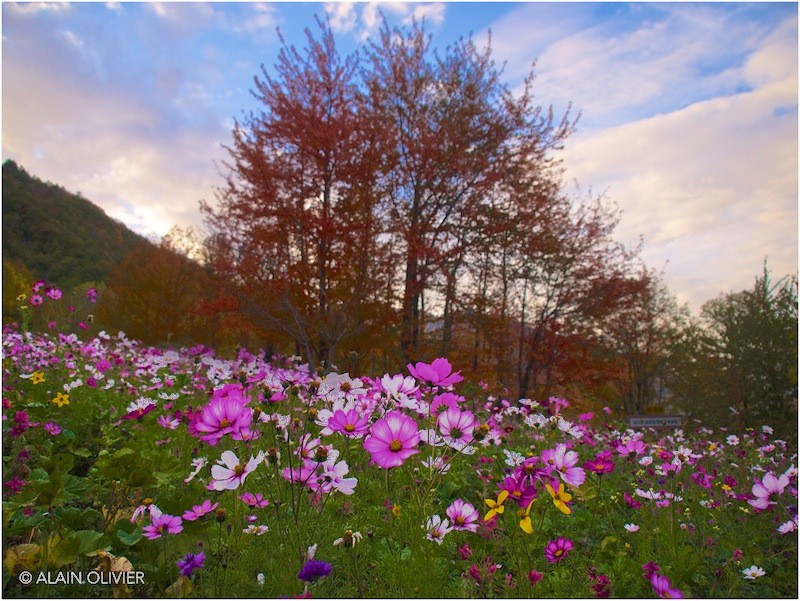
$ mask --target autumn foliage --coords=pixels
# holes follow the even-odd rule
[[[309,30],[304,50],[285,45],[273,70],[263,68],[252,92],[262,107],[235,125],[223,184],[216,205],[203,205],[210,230],[210,261],[241,313],[262,332],[279,335],[312,364],[362,361],[361,369],[380,369],[439,353],[458,357],[473,373],[523,396],[536,392],[554,392],[604,366],[594,332],[643,285],[643,272],[635,255],[611,239],[617,216],[597,199],[572,198],[564,190],[557,153],[576,124],[568,113],[559,118],[534,102],[533,71],[515,94],[502,81],[502,70],[492,61],[490,48],[479,49],[471,39],[461,39],[442,54],[433,53],[423,27],[391,28],[385,23],[378,38],[364,52],[341,56],[328,26],[320,21],[317,37]]]

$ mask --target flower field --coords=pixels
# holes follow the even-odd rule
[[[143,346],[123,335],[34,334],[8,325],[3,333],[3,594],[8,597],[535,597],[797,597],[797,454],[768,427],[740,432],[708,429],[691,422],[681,430],[632,430],[612,411],[577,414],[566,399],[506,399],[464,380],[447,358],[409,364],[405,370],[373,379],[346,373],[318,373],[292,359],[242,351],[229,360],[202,346],[175,351]],[[100,585],[64,574],[104,574]],[[136,581],[110,576],[127,572],[143,573]],[[28,585],[21,576],[26,571],[35,577]]]

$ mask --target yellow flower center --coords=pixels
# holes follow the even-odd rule
[[[244,473],[245,469],[241,464],[237,464],[233,469],[234,473],[236,476],[240,476]]]
[[[223,418],[220,422],[220,424],[219,424],[221,428],[226,428],[231,426],[231,423],[229,419],[227,418]]]
[[[390,451],[395,452],[399,452],[402,448],[402,443],[399,439],[395,439],[393,440],[392,440],[389,446]]]
[[[347,432],[352,432],[355,430],[355,426],[352,424],[349,423],[344,426],[344,430]]]

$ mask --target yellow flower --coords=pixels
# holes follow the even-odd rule
[[[565,492],[564,482],[559,484],[559,490],[556,492],[550,484],[546,484],[546,488],[551,496],[556,507],[563,513],[569,515],[572,511],[570,507],[566,503],[572,499],[572,495]]]
[[[55,404],[60,408],[65,405],[69,404],[69,395],[59,392],[55,398],[50,401]]]
[[[399,505],[393,504],[392,509],[392,513],[394,516],[399,518],[401,514],[401,506]]]
[[[31,376],[30,380],[31,380],[32,384],[37,384],[45,381],[44,374],[41,372],[34,372]]]
[[[521,529],[528,534],[533,534],[533,529],[532,522],[530,516],[530,511],[532,507],[534,501],[532,500],[524,511],[520,510],[518,514],[521,518],[520,525]]]
[[[19,302],[25,301],[27,299],[27,295],[23,293],[17,296],[16,299]]]
[[[502,514],[505,508],[504,508],[503,504],[509,494],[507,490],[502,490],[499,494],[496,501],[490,499],[486,499],[485,502],[490,508],[485,517],[485,521],[491,520],[495,515]]]

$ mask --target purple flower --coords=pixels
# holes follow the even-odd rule
[[[406,415],[398,411],[390,411],[385,416],[374,423],[371,428],[369,435],[362,445],[370,453],[374,462],[381,467],[387,469],[400,466],[407,459],[420,451],[414,448],[420,441],[420,437],[417,423]]]
[[[47,422],[43,427],[49,434],[54,436],[60,434],[62,430],[59,426],[51,422]]]
[[[326,562],[314,559],[311,559],[305,563],[298,573],[296,578],[308,582],[313,582],[330,574],[332,570],[332,565]]]
[[[143,528],[144,536],[150,540],[154,540],[160,538],[164,535],[169,534],[178,534],[183,530],[182,521],[180,517],[165,514],[155,515],[151,511],[151,524]]]
[[[205,557],[204,553],[201,552],[196,554],[188,553],[180,560],[176,561],[176,565],[180,568],[180,574],[187,577],[191,576],[196,571],[204,567],[204,563]]]
[[[557,539],[549,541],[544,550],[544,554],[549,563],[557,563],[563,560],[567,556],[574,546],[571,540],[561,537]]]
[[[15,477],[5,482],[4,485],[6,487],[10,490],[13,495],[19,493],[24,486],[26,481],[21,480],[17,475]]]
[[[543,579],[543,574],[534,569],[530,571],[527,575],[529,582],[531,586],[534,586]]]
[[[683,598],[682,592],[676,588],[671,588],[671,584],[667,576],[653,574],[650,579],[653,590],[660,598]]]

